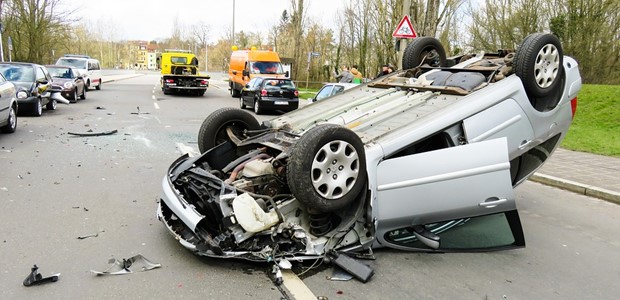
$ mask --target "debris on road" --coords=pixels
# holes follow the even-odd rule
[[[144,114],[151,114],[148,112],[142,112],[141,114],[140,109],[140,108],[141,107],[137,106],[137,112],[133,112],[129,114],[133,114],[137,115]]]
[[[114,134],[118,132],[119,131],[115,129],[115,130],[99,132],[94,132],[91,130],[88,131],[84,133],[67,132],[69,133],[67,134],[73,135],[90,137],[93,136],[99,136],[110,135]]]
[[[106,231],[103,230],[94,234],[90,234],[81,236],[79,236],[76,238],[80,240],[89,238],[94,237],[98,237],[99,233],[102,233]]]
[[[133,273],[132,268],[137,270],[135,271],[146,271],[161,267],[161,264],[151,262],[146,258],[140,254],[134,256],[127,259],[123,259],[120,261],[114,258],[111,259],[107,262],[110,264],[109,268],[104,271],[98,271],[92,270],[90,271],[98,276],[103,275],[121,275]]]
[[[31,269],[31,273],[24,279],[23,284],[24,286],[28,286],[37,285],[50,282],[54,282],[58,281],[60,274],[60,273],[53,274],[52,276],[43,278],[43,276],[42,275],[38,273],[38,266],[35,264]]]

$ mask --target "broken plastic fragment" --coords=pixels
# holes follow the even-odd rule
[[[140,254],[138,254],[130,258],[120,261],[114,258],[109,260],[110,265],[109,268],[104,271],[100,271],[90,270],[98,276],[101,275],[120,275],[132,273],[135,271],[146,271],[161,267],[161,264],[151,262],[146,258]]]
[[[118,130],[111,130],[113,131],[95,132],[77,133],[72,132],[68,132],[68,134],[72,135],[83,136],[97,136],[110,135],[114,134],[118,132]]]
[[[52,282],[56,282],[59,279],[60,273],[53,274],[52,276],[43,278],[41,274],[38,273],[38,268],[36,264],[31,268],[31,273],[24,279],[23,284],[25,286],[30,286],[35,285]]]

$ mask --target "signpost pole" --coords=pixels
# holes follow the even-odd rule
[[[407,39],[405,38],[401,38],[399,47],[398,56],[398,63],[397,67],[398,69],[402,69],[403,68],[402,63],[404,51],[407,45]],[[402,11],[403,16],[408,16],[409,14],[411,4],[411,0],[404,0],[403,3],[403,13]]]

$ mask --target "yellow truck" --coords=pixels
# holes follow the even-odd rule
[[[178,94],[183,93],[198,96],[203,96],[209,85],[210,76],[200,74],[198,67],[198,61],[195,55],[189,51],[183,50],[170,50],[166,49],[161,55],[159,63],[161,68],[161,86],[163,94]]]

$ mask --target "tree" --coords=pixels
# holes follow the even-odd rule
[[[71,29],[71,25],[75,20],[72,16],[73,11],[63,11],[59,10],[60,0],[12,0],[3,2],[4,5],[2,18],[6,29],[4,35],[12,37],[13,45],[13,58],[17,61],[23,61],[39,63],[51,63],[54,58],[53,50],[58,46],[58,42],[69,40]]]

